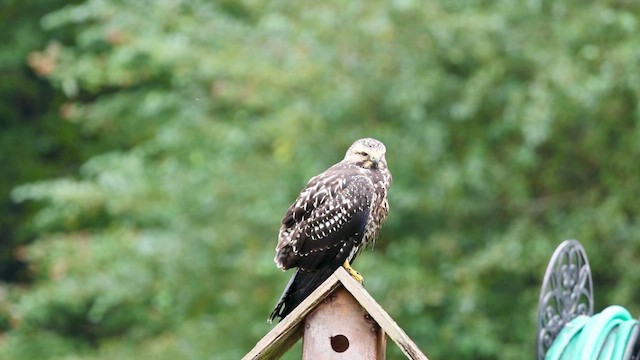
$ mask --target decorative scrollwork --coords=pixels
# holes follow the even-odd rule
[[[591,316],[593,312],[593,289],[591,272],[586,252],[579,242],[575,240],[565,240],[557,248],[551,258],[545,273],[539,300],[538,315],[538,325],[536,345],[538,359],[542,360],[558,334],[566,323],[579,315],[586,315]]]

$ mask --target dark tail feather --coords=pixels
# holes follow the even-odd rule
[[[302,271],[298,269],[290,279],[268,320],[269,324],[278,316],[282,320],[290,313],[320,285],[329,278],[335,269],[327,267],[316,271]]]

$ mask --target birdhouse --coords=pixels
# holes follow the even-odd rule
[[[407,335],[365,289],[349,275],[343,267],[339,267],[331,276],[285,318],[260,340],[250,352],[244,356],[242,360],[277,359],[290,349],[301,337],[303,338],[302,359],[310,360],[335,359],[385,359],[386,337],[391,338],[409,359],[427,360],[427,358]]]

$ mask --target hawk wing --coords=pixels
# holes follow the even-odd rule
[[[344,260],[353,258],[361,243],[370,212],[374,188],[372,180],[357,172],[340,172],[336,174],[322,174],[312,179],[291,207],[287,211],[282,221],[276,253],[276,263],[283,269],[297,267],[303,270],[315,270],[331,262],[341,265]]]

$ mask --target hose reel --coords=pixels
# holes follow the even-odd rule
[[[575,359],[586,360],[640,360],[640,343],[639,339],[640,327],[637,320],[623,307],[615,305],[609,307],[598,314],[593,314],[594,297],[591,270],[585,250],[577,240],[566,240],[558,246],[551,258],[545,273],[540,295],[538,309],[538,324],[536,346],[537,360],[571,360]]]

